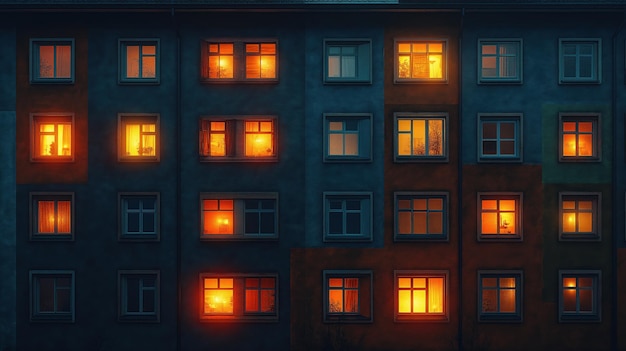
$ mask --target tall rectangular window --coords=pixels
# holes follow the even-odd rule
[[[563,192],[559,193],[560,213],[560,234],[559,236],[560,240],[601,240],[600,223],[601,193],[585,193]]]
[[[324,46],[325,53],[324,68],[325,73],[324,78],[324,83],[371,83],[371,40],[367,39],[324,39]]]
[[[505,161],[517,161],[521,160],[522,149],[521,124],[521,115],[513,114],[479,114],[479,159],[482,161],[492,162]]]
[[[276,47],[276,43],[245,43],[246,68],[245,79],[276,79],[276,60],[277,56]]]
[[[159,161],[160,156],[159,135],[159,114],[130,114],[124,113],[118,115],[119,131],[118,130],[119,140],[119,144],[118,161]]]
[[[395,317],[396,321],[447,321],[449,312],[448,307],[448,271],[394,271],[395,298]]]
[[[560,133],[559,156],[560,161],[582,162],[589,161],[596,162],[600,161],[600,137],[599,114],[591,113],[561,113],[559,116],[559,129]]]
[[[73,240],[73,236],[74,232],[73,227],[73,193],[30,193],[31,207],[31,240]]]
[[[124,241],[127,240],[159,240],[159,193],[119,193],[120,219],[120,228],[119,239]]]
[[[324,322],[356,323],[363,322],[372,322],[372,271],[334,271],[328,270],[323,272],[324,286]]]
[[[599,84],[601,81],[601,39],[559,39],[559,83],[594,83]]]
[[[326,162],[338,162],[367,161],[371,160],[372,137],[371,114],[324,114],[324,129],[325,133],[324,152],[324,158]]]
[[[122,321],[141,321],[158,322],[160,313],[160,303],[159,299],[160,295],[160,276],[159,271],[118,271],[119,287],[119,319]]]
[[[74,322],[75,313],[74,306],[74,271],[69,271],[35,270],[29,272],[30,280],[30,286],[31,312],[30,316],[32,321],[45,321]]]
[[[511,240],[522,240],[522,193],[478,193],[478,200],[479,215],[478,222],[478,240],[502,239]]]
[[[522,271],[478,271],[478,309],[479,321],[521,321],[522,317]]]
[[[559,322],[570,322],[593,321],[597,322],[601,321],[601,272],[598,270],[559,270]]]
[[[252,39],[238,40],[210,40],[203,41],[202,48],[202,81],[215,83],[236,82],[244,83],[251,82],[276,82],[278,79],[278,44],[276,40],[256,40]]]
[[[74,83],[74,39],[38,39],[30,39],[30,54],[31,58],[30,69],[30,79],[31,83]]]
[[[224,117],[216,117],[204,118],[200,120],[199,146],[199,152],[203,161],[220,161],[224,162],[235,161],[277,161],[277,143],[276,119],[265,116],[226,116]]]
[[[120,55],[119,62],[120,78],[120,83],[147,83],[152,84],[159,83],[160,69],[160,62],[159,39],[119,39],[119,51]]]
[[[479,53],[479,83],[521,83],[522,79],[522,39],[479,39],[478,43]]]
[[[395,40],[395,53],[396,57],[395,64],[395,83],[408,82],[443,82],[447,81],[447,40],[437,40],[418,39],[414,40]]]
[[[448,240],[448,194],[434,192],[430,193],[406,192],[394,192],[395,214],[395,223],[394,240],[419,240],[423,239],[434,240]]]
[[[341,241],[364,240],[368,241],[372,240],[372,193],[353,193],[325,192],[324,195],[324,241]]]
[[[70,113],[34,113],[30,115],[31,127],[31,160],[35,162],[72,162],[74,159],[74,115]]]
[[[447,160],[447,128],[446,123],[447,115],[443,114],[401,113],[395,114],[394,128],[395,140],[395,161],[443,161]]]

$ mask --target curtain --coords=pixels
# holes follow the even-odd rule
[[[358,278],[344,278],[344,288],[345,298],[344,302],[345,304],[344,308],[344,312],[348,312],[353,313],[359,312],[359,308],[358,293],[359,293],[358,286]]]
[[[443,313],[444,295],[444,278],[428,278],[428,313]]]
[[[56,48],[56,78],[71,78],[71,69],[72,65],[71,58],[71,45],[57,45]]]
[[[55,216],[54,201],[38,201],[38,233],[55,233]]]

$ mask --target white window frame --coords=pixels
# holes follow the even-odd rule
[[[523,137],[522,114],[514,113],[480,113],[478,116],[478,158],[480,162],[522,162],[523,146]],[[513,139],[504,139],[500,137],[500,128],[501,123],[513,123],[515,130]],[[494,139],[485,139],[484,134],[483,125],[486,123],[497,123],[497,137]],[[515,153],[512,155],[502,155],[500,152],[500,148],[502,141],[513,141],[515,144]],[[493,155],[484,154],[484,144],[486,141],[495,142],[497,152]]]
[[[157,192],[119,192],[118,197],[119,228],[118,237],[119,241],[160,241],[160,194]],[[127,201],[133,198],[140,200],[150,199],[154,199],[155,206],[153,210],[149,209],[143,209],[143,205],[140,201],[140,209],[127,209]],[[139,217],[139,223],[140,231],[132,233],[128,231],[128,217],[129,213],[136,213]],[[143,232],[144,213],[153,213],[154,217],[154,232]]]
[[[561,38],[558,40],[559,48],[559,84],[600,84],[602,76],[602,40],[598,38]],[[576,48],[576,54],[574,55],[576,62],[576,76],[572,77],[565,77],[565,59],[566,55],[564,51],[566,45],[574,45]],[[591,77],[580,77],[581,70],[580,65],[580,59],[582,55],[579,51],[580,45],[585,45],[589,43],[592,47],[593,52],[589,55],[584,55],[590,57],[590,63]]]
[[[324,66],[324,83],[329,84],[372,84],[372,56],[371,39],[353,38],[333,38],[331,39],[324,39],[323,43],[324,47],[324,56],[323,60]],[[354,57],[355,63],[355,73],[354,77],[331,77],[329,74],[329,62],[331,54],[331,48],[340,48],[340,50],[347,48],[353,48],[355,51]],[[343,55],[339,54],[341,62]],[[340,62],[340,70],[343,65]]]
[[[160,271],[156,270],[119,270],[118,273],[119,298],[118,303],[118,320],[124,322],[160,322]],[[129,297],[128,280],[131,277],[139,280],[138,303],[140,310],[136,312],[132,311],[128,311],[128,301]],[[152,291],[154,295],[154,311],[142,311],[143,307],[143,300],[147,291]],[[154,279],[154,286],[144,286],[144,280],[144,279]]]
[[[477,309],[478,321],[483,322],[495,322],[499,323],[506,322],[522,322],[523,318],[523,271],[519,270],[478,270],[477,274],[478,298]],[[503,290],[515,290],[515,303],[516,311],[512,312],[503,312],[499,311],[500,307],[500,292]],[[487,312],[483,311],[483,306],[486,302],[484,301],[483,294],[483,290],[495,290],[497,295],[496,300],[497,310],[493,312]],[[500,278],[515,278],[515,288],[504,287],[500,286]],[[493,278],[497,279],[497,287],[483,287],[483,278]]]
[[[324,270],[323,273],[323,323],[346,323],[350,324],[365,323],[372,323],[374,310],[373,301],[373,272],[370,270]],[[359,312],[331,312],[329,306],[329,293],[331,289],[329,286],[329,279],[338,278],[342,279],[349,278],[358,278],[358,300]],[[369,312],[365,309],[361,308],[367,306],[369,307]],[[369,302],[363,300],[369,296]],[[345,287],[341,290],[346,290]]]
[[[449,128],[449,117],[447,113],[438,112],[428,113],[419,113],[399,112],[394,114],[394,162],[448,162]],[[399,147],[399,137],[398,124],[399,120],[424,120],[428,121],[433,120],[442,120],[443,123],[442,130],[443,135],[441,144],[442,151],[442,155],[415,155],[412,151],[410,155],[399,155],[398,149]],[[415,148],[412,144],[412,150]],[[426,148],[426,142],[424,146]]]
[[[156,38],[140,38],[136,39],[126,38],[118,39],[119,63],[119,69],[118,84],[160,84],[160,39]],[[144,56],[141,52],[142,46],[155,46],[155,54],[150,56],[155,56],[155,77],[151,78],[145,78],[140,76],[143,74],[142,57]],[[139,46],[139,77],[127,77],[127,46]]]
[[[444,38],[396,38],[394,41],[394,83],[396,84],[401,83],[448,83],[448,39]],[[399,78],[399,43],[409,43],[414,44],[419,43],[430,44],[434,43],[443,45],[442,60],[442,78]]]
[[[279,62],[280,50],[278,39],[274,38],[239,38],[235,39],[231,38],[210,38],[202,40],[201,51],[201,81],[205,83],[223,83],[242,83],[246,84],[251,83],[257,83],[274,84],[278,83],[280,66]],[[250,78],[246,77],[246,60],[247,54],[245,50],[246,44],[274,44],[276,49],[274,57],[275,59],[275,77],[269,78]],[[209,44],[233,44],[233,78],[209,78],[209,69],[208,65],[209,59]]]
[[[479,84],[507,84],[521,84],[523,79],[523,41],[519,38],[485,38],[483,39],[478,39],[478,46],[477,50],[478,54],[478,70],[477,74]],[[517,62],[515,66],[515,75],[511,77],[504,77],[500,76],[501,60],[504,57],[515,57]],[[483,57],[494,57],[496,64],[496,75],[492,77],[485,76],[483,73]],[[498,49],[503,45],[515,45],[518,53],[514,55],[508,54],[501,54]],[[496,45],[496,54],[487,54],[483,53],[483,45]]]
[[[29,43],[30,61],[30,67],[29,71],[30,75],[30,84],[73,84],[75,80],[75,43],[73,38],[32,38]],[[42,45],[51,45],[55,46],[55,52],[56,50],[56,46],[61,45],[70,45],[71,49],[70,70],[70,78],[64,78],[57,77],[47,78],[39,77],[40,62],[39,64],[39,47]],[[56,56],[53,70],[56,70]]]
[[[33,192],[29,194],[30,202],[30,241],[74,241],[75,225],[75,207],[74,192]],[[55,215],[58,215],[57,211],[58,201],[70,201],[70,233],[57,233],[56,228],[57,224],[55,224],[55,233],[39,233],[38,228],[39,224],[38,201],[55,201]]]
[[[70,163],[75,161],[76,148],[76,130],[74,114],[67,112],[52,113],[32,113],[29,115],[30,125],[30,161],[34,163],[36,162],[47,163]],[[39,145],[39,141],[37,139],[40,135],[41,132],[37,130],[37,125],[42,124],[70,124],[71,132],[71,145],[70,149],[71,155],[67,156],[63,155],[46,156],[42,156],[36,153],[36,150]],[[55,142],[58,142],[58,135],[56,135]],[[46,120],[50,120],[47,123]]]
[[[118,162],[160,162],[160,154],[161,150],[160,141],[161,137],[160,124],[160,113],[118,113]],[[143,156],[145,155],[131,156],[125,155],[126,141],[125,126],[129,124],[146,124],[148,120],[149,122],[155,125],[155,156]]]
[[[372,158],[372,114],[368,113],[323,113],[324,147],[324,162],[371,162]],[[344,154],[330,155],[330,134],[338,134],[343,135],[343,140],[345,144],[345,135],[350,134],[356,134],[358,139],[357,146],[357,155],[351,155],[345,154],[345,146],[344,144]],[[342,130],[338,131],[330,130],[330,122],[342,122]],[[357,130],[348,129],[347,123],[351,124]]]
[[[559,192],[559,215],[558,219],[559,225],[559,241],[600,241],[602,237],[601,226],[601,212],[602,204],[601,202],[602,196],[601,192]],[[576,208],[572,210],[567,211],[573,213],[578,217],[578,213],[585,212],[591,213],[593,230],[590,232],[564,232],[563,221],[563,216],[566,211],[563,207],[563,201],[576,201]],[[592,209],[590,210],[578,209],[578,203],[580,200],[592,202]]]
[[[558,128],[559,132],[558,147],[558,152],[559,162],[598,162],[602,161],[601,152],[602,145],[601,140],[601,117],[600,113],[591,112],[587,113],[567,113],[563,112],[559,114],[559,124]],[[573,134],[577,135],[589,133],[578,132],[578,122],[592,122],[593,126],[592,137],[593,156],[564,156],[563,143],[563,134]],[[565,133],[563,129],[563,122],[576,122],[577,128],[577,132],[573,133]],[[577,153],[578,151],[578,147],[576,147]]]
[[[477,198],[477,237],[478,241],[523,241],[523,192],[479,192]],[[515,216],[517,233],[493,234],[482,234],[482,199],[489,200],[515,200],[516,205]],[[495,212],[499,221],[501,211],[498,201],[498,208]],[[505,229],[501,225],[498,230]],[[488,211],[489,213],[493,211]]]
[[[401,191],[399,192],[394,192],[394,241],[419,241],[423,240],[430,241],[449,241],[449,194],[446,192],[421,192]],[[422,212],[426,214],[426,220],[428,221],[428,214],[432,212],[441,212],[442,216],[442,234],[432,234],[428,233],[420,234],[415,233],[407,234],[401,234],[399,230],[399,212],[410,212],[408,211],[401,211],[398,202],[402,199],[427,199],[441,199],[443,203],[442,209],[441,211],[428,209],[424,210],[416,210],[411,207],[410,211],[411,215],[411,227],[414,227],[413,223],[414,213],[418,212]]]
[[[372,223],[373,203],[372,199],[373,195],[371,192],[323,192],[324,212],[324,216],[323,220],[324,226],[324,235],[323,240],[326,242],[349,241],[372,241],[373,233],[372,228]],[[359,213],[360,218],[359,223],[360,229],[360,233],[346,233],[347,217],[350,213]],[[330,233],[330,213],[342,213],[342,221],[343,233]],[[352,210],[347,208],[346,201],[358,201],[361,207],[357,210]],[[330,200],[337,200],[342,202],[342,209],[330,209]]]
[[[394,322],[449,322],[450,305],[449,290],[449,278],[450,272],[447,270],[394,270]],[[420,313],[416,312],[404,313],[399,313],[399,278],[426,278],[427,280],[430,278],[443,278],[444,287],[443,288],[443,312],[439,313]],[[413,291],[414,287],[409,289]]]
[[[75,273],[71,270],[29,270],[30,296],[30,320],[33,322],[66,322],[73,323],[75,320]],[[39,304],[41,297],[40,283],[39,278],[55,278],[54,287],[54,307],[55,311],[48,312],[44,311],[40,311]],[[57,289],[65,289],[69,290],[69,311],[56,311],[57,307]],[[70,278],[69,286],[57,287],[56,278]]]
[[[558,296],[558,309],[559,313],[558,317],[560,323],[575,322],[602,322],[601,313],[602,308],[601,303],[602,298],[601,289],[602,284],[601,279],[601,270],[559,270],[558,275]],[[592,287],[574,287],[576,298],[577,311],[571,312],[565,311],[564,298],[565,289],[563,286],[563,279],[575,277],[578,283],[578,278],[592,278]],[[579,296],[580,290],[592,290],[592,311],[588,312],[578,311],[580,301]]]

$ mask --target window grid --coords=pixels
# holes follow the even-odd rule
[[[329,84],[367,84],[371,83],[371,39],[345,39],[324,39],[324,83]]]
[[[560,240],[591,240],[595,241],[601,239],[600,230],[600,217],[599,213],[601,193],[588,193],[564,192],[559,194],[560,214],[559,228],[560,226]]]
[[[277,160],[277,132],[276,119],[258,116],[231,116],[227,117],[200,118],[199,141],[199,153],[201,161],[218,162],[273,162]]]
[[[446,60],[447,40],[419,40],[397,40],[395,44],[396,55],[396,83],[403,82],[445,82],[447,79],[447,64]]]
[[[479,40],[479,83],[521,83],[522,79],[521,75],[522,67],[522,43],[521,39],[488,39],[484,40]]]
[[[275,301],[276,297],[276,277],[255,277],[253,278],[245,278],[245,308],[244,312],[247,314],[270,315],[275,315],[276,311]]]
[[[130,162],[139,161],[158,162],[160,158],[159,133],[159,114],[118,114],[119,132],[119,147],[118,160],[121,162]]]
[[[522,317],[521,307],[522,299],[522,271],[478,271],[479,300],[478,309],[479,317],[479,321],[521,321]]]
[[[348,270],[344,271],[326,270],[323,273],[323,279],[324,293],[323,297],[324,309],[324,322],[341,323],[369,323],[373,321],[372,276],[372,272],[364,270]]]
[[[208,40],[203,43],[202,56],[202,77],[203,81],[211,83],[249,83],[278,82],[278,44],[276,40]]]
[[[160,41],[157,39],[119,39],[120,61],[120,83],[159,83],[159,45]]]
[[[73,193],[30,193],[31,213],[31,240],[73,240],[74,226],[74,211],[73,207],[74,197]]]
[[[478,197],[479,219],[478,236],[479,240],[503,239],[504,240],[522,240],[522,193],[479,193]]]
[[[119,271],[120,287],[120,303],[119,318],[123,321],[151,321],[155,322],[159,320],[159,296],[160,292],[159,275],[159,271]]]
[[[448,195],[445,193],[421,193],[399,192],[394,194],[396,210],[396,214],[395,240],[417,240],[421,239],[436,240],[447,240],[447,202]]]
[[[395,320],[400,322],[403,321],[448,321],[448,271],[394,271],[395,297]]]
[[[31,321],[59,321],[74,322],[74,272],[70,271],[30,271],[31,287]]]
[[[560,83],[601,83],[601,70],[600,60],[601,54],[601,39],[559,39],[560,71]]]
[[[428,115],[429,116],[415,115],[397,114],[395,124],[395,139],[396,145],[395,160],[400,161],[404,160],[409,161],[414,159],[422,161],[445,161],[447,157],[447,134],[446,117],[442,116]]]
[[[32,130],[31,133],[31,161],[36,162],[74,162],[74,115],[67,113],[38,113],[30,115],[31,125]]]
[[[560,130],[559,161],[574,161],[572,162],[590,161],[595,162],[600,161],[600,155],[599,114],[560,114]]]
[[[601,291],[600,286],[601,272],[596,270],[583,270],[579,271],[567,270],[561,270],[559,273],[560,295],[559,304],[559,322],[566,322],[589,321],[601,322],[601,312],[600,301]]]
[[[159,193],[119,193],[120,209],[120,240],[159,240]]]
[[[351,114],[335,113],[333,114],[324,114],[323,123],[324,135],[324,162],[366,162],[371,160],[372,127],[371,124],[371,114]]]
[[[74,39],[31,39],[30,43],[31,47],[31,58],[30,77],[31,83],[74,83]]]
[[[481,114],[479,117],[479,140],[480,142],[478,156],[481,161],[496,162],[500,161],[507,162],[521,160],[521,115],[510,115],[512,116],[503,115]]]

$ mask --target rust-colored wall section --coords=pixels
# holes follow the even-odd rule
[[[53,26],[40,29],[25,31],[20,29],[17,34],[16,81],[16,176],[18,184],[41,183],[75,183],[86,182],[88,177],[87,138],[88,106],[88,58],[87,31],[74,28],[70,30],[58,29]],[[31,162],[30,157],[31,140],[30,113],[48,113],[51,112],[74,113],[74,143],[73,147],[74,157],[74,162]],[[73,84],[31,84],[29,80],[29,64],[30,41],[34,38],[74,38],[74,68],[75,80]]]

